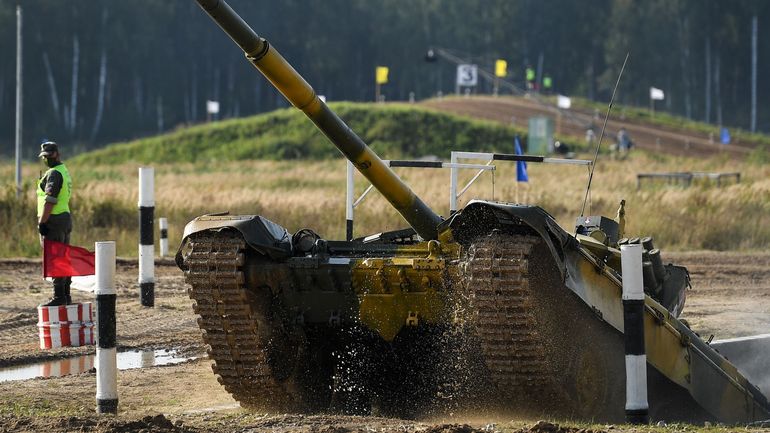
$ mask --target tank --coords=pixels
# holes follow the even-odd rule
[[[578,217],[574,234],[563,230],[546,210],[536,206],[476,200],[444,220],[433,211],[317,96],[311,87],[266,40],[261,38],[222,0],[196,0],[245,53],[247,58],[293,105],[304,113],[403,216],[409,228],[346,241],[324,239],[309,228],[293,233],[259,215],[210,214],[196,218],[187,225],[175,260],[185,275],[214,372],[227,391],[245,407],[288,412],[333,411],[411,417],[443,412],[479,409],[614,422],[624,420],[625,386],[620,244],[644,243],[645,330],[651,419],[742,422],[770,419],[768,399],[724,358],[677,318],[683,307],[689,278],[686,268],[663,262],[650,237],[629,239],[624,232],[623,202],[615,219],[600,216]]]

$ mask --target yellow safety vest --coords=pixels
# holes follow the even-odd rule
[[[54,170],[59,172],[62,175],[63,181],[62,187],[58,195],[57,202],[54,206],[51,212],[51,215],[55,215],[70,212],[69,205],[69,201],[71,194],[72,180],[66,167],[63,163],[49,169],[38,182],[37,195],[38,200],[37,213],[38,217],[42,216],[46,201],[45,184],[41,181],[51,174]]]

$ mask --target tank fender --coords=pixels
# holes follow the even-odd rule
[[[495,229],[510,233],[537,234],[542,238],[552,255],[562,276],[562,281],[566,278],[565,250],[577,249],[579,245],[578,241],[571,235],[560,227],[553,217],[541,207],[477,200],[472,200],[466,207],[459,211],[439,226],[439,232],[450,230],[453,238],[458,242],[467,246],[475,239],[489,233]]]
[[[258,252],[267,256],[274,260],[282,260],[292,256],[291,236],[285,228],[259,215],[229,215],[229,213],[221,213],[217,214],[210,214],[198,217],[188,223],[185,227],[181,243],[174,260],[179,268],[184,269],[182,261],[182,251],[190,235],[205,231],[219,231],[225,229],[234,229],[241,233],[248,245]]]

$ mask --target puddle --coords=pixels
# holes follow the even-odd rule
[[[0,382],[32,379],[38,377],[59,377],[72,374],[78,374],[93,369],[95,362],[95,354],[80,356],[11,367],[0,369]],[[123,370],[177,364],[201,357],[201,355],[191,356],[180,356],[176,350],[145,350],[141,351],[126,351],[117,353],[117,366],[119,370]]]

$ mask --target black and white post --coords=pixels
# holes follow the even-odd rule
[[[643,287],[642,254],[643,245],[639,244],[627,244],[621,246],[622,294],[624,317],[625,357],[626,381],[626,401],[625,405],[626,419],[631,424],[645,424],[649,423],[648,414],[647,383],[647,365],[645,349],[644,328],[644,308],[645,296]]]
[[[96,283],[95,292],[97,308],[97,328],[98,334],[96,353],[97,382],[96,391],[97,413],[102,414],[107,413],[116,414],[118,406],[117,380],[116,343],[116,291],[114,282],[116,253],[115,242],[96,242],[95,260],[96,276]]]
[[[353,224],[354,204],[353,200],[354,194],[354,167],[351,161],[347,161],[346,166],[346,240],[349,241],[353,239]]]
[[[159,239],[160,257],[166,257],[168,254],[168,225],[167,218],[159,218],[159,223],[160,237]]]
[[[139,223],[140,227],[139,234],[139,276],[138,280],[140,288],[140,295],[141,305],[150,307],[154,306],[154,197],[154,169],[151,167],[139,167]]]

